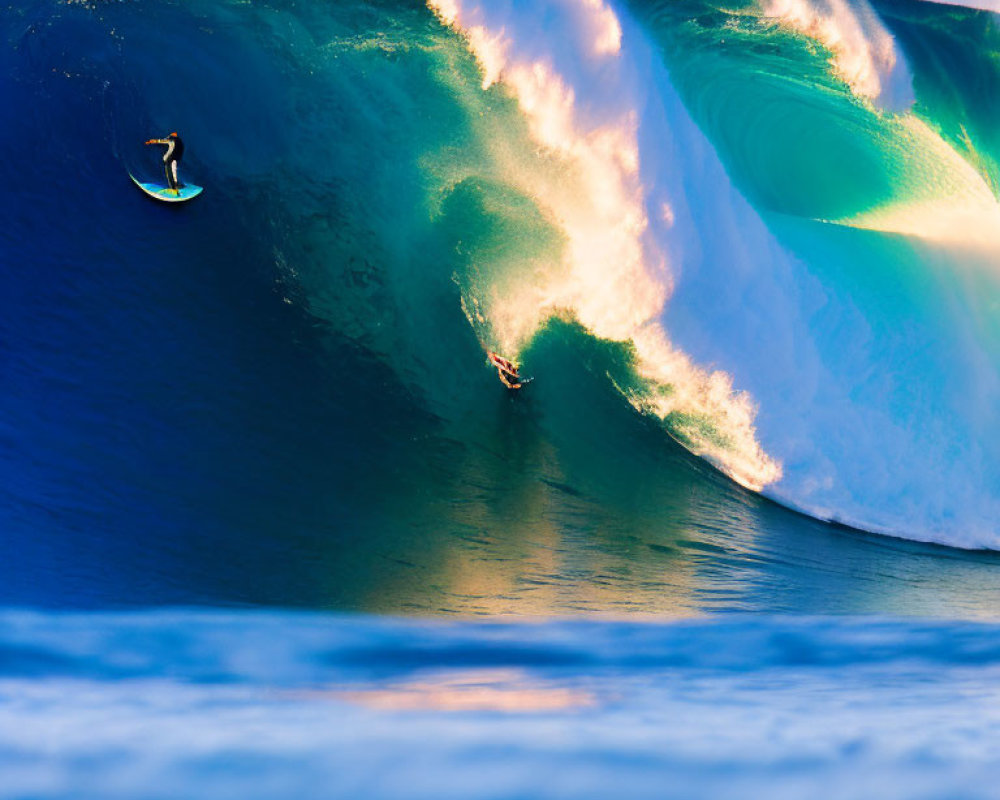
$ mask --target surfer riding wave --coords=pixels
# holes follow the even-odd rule
[[[526,379],[521,376],[517,365],[505,358],[491,351],[489,351],[488,357],[491,364],[496,367],[500,381],[509,389],[515,390],[520,388],[531,380],[530,378]]]
[[[184,144],[177,132],[172,132],[167,137],[160,139],[151,139],[145,142],[146,145],[157,144],[166,145],[167,149],[163,157],[167,182],[170,189],[176,193],[181,186],[178,178],[178,164],[182,159],[184,151]]]

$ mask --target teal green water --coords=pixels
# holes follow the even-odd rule
[[[981,13],[931,4],[912,4],[888,2],[879,4],[879,8],[892,28],[913,67],[913,80],[917,98],[917,112],[932,121],[941,134],[981,172],[996,194],[1000,180],[1000,118],[995,99],[1000,88],[1000,33],[995,14]]]
[[[864,109],[845,84],[832,74],[827,63],[829,53],[814,42],[763,18],[756,4],[722,8],[712,4],[659,3],[640,6],[639,17],[651,27],[662,46],[672,78],[694,118],[717,147],[730,175],[752,201],[772,211],[822,219],[839,219],[894,198],[893,173],[899,170],[898,156],[879,145],[888,138],[891,121]]]
[[[575,130],[607,130],[639,108],[637,136],[642,202],[650,223],[639,242],[647,265],[662,252],[668,276],[652,274],[672,294],[659,320],[667,336],[699,365],[723,370],[756,406],[759,444],[785,472],[764,490],[792,506],[868,528],[965,545],[990,543],[998,483],[995,405],[1000,344],[994,323],[1000,291],[991,250],[970,251],[961,239],[937,242],[897,233],[921,228],[910,207],[930,204],[932,217],[958,210],[957,228],[995,221],[989,142],[981,136],[997,104],[964,88],[994,79],[989,35],[962,72],[934,73],[973,28],[996,32],[991,16],[966,10],[889,7],[883,24],[922,31],[934,44],[895,34],[911,74],[916,104],[898,114],[879,110],[840,79],[825,47],[749,7],[719,10],[687,3],[636,6],[637,25],[623,15],[624,45],[614,67],[593,66],[570,37],[556,49],[538,41],[528,8],[480,10],[487,29],[506,26],[508,67],[543,62],[572,91]],[[466,375],[437,365],[474,362],[479,347],[530,354],[532,338],[551,315],[590,326],[589,309],[602,290],[579,266],[577,217],[597,231],[597,247],[613,240],[615,223],[590,199],[580,200],[591,171],[607,166],[537,143],[540,135],[516,83],[480,87],[482,72],[464,40],[425,12],[368,9],[364,34],[349,8],[293,27],[280,17],[289,57],[305,80],[286,101],[300,120],[286,145],[273,220],[275,261],[312,312],[384,359],[430,414],[449,421],[469,415]],[[645,409],[644,395],[667,398],[666,431],[734,475],[750,443],[723,422],[726,409],[671,404],[686,391],[687,373],[651,382],[626,365],[607,374],[620,392]],[[329,158],[328,117],[317,112],[327,97],[339,105],[337,158]],[[637,294],[608,299],[595,319],[636,314]],[[589,330],[629,348],[629,334],[607,324]],[[669,227],[655,220],[659,197],[674,210]],[[888,229],[870,232],[821,223],[836,220]],[[945,85],[956,87],[950,107],[940,100]],[[570,9],[561,24],[578,25]]]

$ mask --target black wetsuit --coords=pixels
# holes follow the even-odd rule
[[[182,159],[184,151],[184,144],[182,139],[174,133],[159,142],[167,145],[167,150],[163,157],[168,185],[172,190],[177,190],[180,184],[177,175],[177,165]]]

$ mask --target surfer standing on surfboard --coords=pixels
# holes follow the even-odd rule
[[[163,157],[168,187],[175,192],[179,191],[178,164],[181,160],[184,152],[184,145],[183,141],[176,132],[173,132],[163,139],[151,139],[145,142],[146,145],[157,144],[166,145],[167,149]]]

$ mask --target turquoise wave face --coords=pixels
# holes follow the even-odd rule
[[[823,10],[824,3],[783,4],[798,11],[768,14],[755,4],[721,8],[693,3],[633,3],[634,11],[660,46],[673,80],[693,117],[712,140],[733,179],[759,209],[835,221],[887,204],[922,196],[924,183],[937,183],[927,195],[946,189],[949,175],[934,175],[936,154],[916,141],[908,124],[912,115],[923,121],[980,174],[983,181],[995,191],[997,180],[996,102],[998,33],[994,15],[930,3],[904,2],[877,3],[879,33],[889,37],[896,66],[885,82],[894,82],[894,110],[910,114],[872,113],[882,106],[838,68],[861,70],[857,62],[877,73],[879,64],[864,61],[879,44],[871,33],[850,39],[852,19],[838,20],[831,14],[816,18],[830,27],[826,37],[801,33],[801,9]],[[837,46],[843,40],[851,46],[846,53]]]
[[[798,216],[823,219],[843,218],[893,199],[893,172],[899,161],[881,145],[889,136],[890,120],[868,111],[855,98],[849,86],[834,75],[820,44],[765,16],[755,3],[726,9],[704,4],[637,3],[636,14],[662,49],[674,85],[683,96],[686,108],[714,145],[731,178],[757,208]]]

